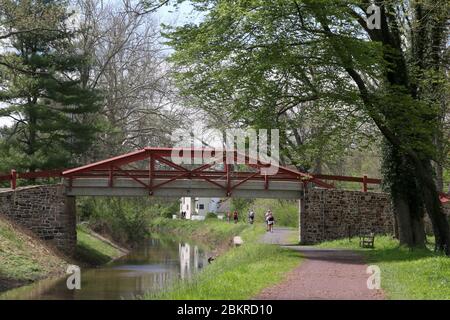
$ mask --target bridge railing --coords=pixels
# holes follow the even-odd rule
[[[379,185],[382,183],[382,179],[370,178],[365,175],[363,177],[343,176],[336,175],[316,174],[312,174],[314,177],[323,180],[331,181],[348,182],[362,183],[362,191],[367,192],[368,190],[368,185],[371,184]]]
[[[13,169],[9,174],[0,174],[0,181],[10,181],[10,189],[17,189],[17,180],[31,180],[47,178],[64,178],[63,174],[64,170],[51,170],[20,173]],[[366,176],[360,177],[335,175],[317,174],[311,174],[312,177],[323,180],[342,182],[353,182],[362,184],[362,191],[367,192],[369,183],[377,185],[381,184],[382,180],[374,178],[369,178]],[[144,170],[127,170],[127,172],[133,173],[133,176],[138,177],[147,177],[148,171]],[[110,174],[108,170],[98,170],[93,176],[109,178]],[[80,177],[85,177],[90,176],[90,174],[81,174]],[[123,173],[120,173],[116,175],[118,176],[122,175],[126,177],[127,175]],[[169,176],[176,173],[168,171]],[[244,175],[246,173],[240,173]],[[167,173],[162,171],[160,172]]]
[[[9,174],[0,174],[0,181],[9,181],[10,188],[14,190],[17,188],[17,182],[19,179],[24,180],[28,180],[56,178],[62,178],[65,176],[63,174],[64,170],[51,170],[31,172],[20,173],[13,169]],[[349,182],[358,183],[362,184],[362,192],[368,192],[368,185],[371,184],[380,185],[383,180],[375,178],[370,178],[365,175],[361,177],[347,176],[334,175],[318,174],[310,174],[315,178],[328,181],[343,182]],[[442,203],[450,202],[450,195],[444,193],[440,193],[440,199]],[[142,172],[145,176],[145,170],[130,170],[138,173]],[[109,178],[109,174],[105,170],[104,174],[105,178]]]
[[[24,180],[32,180],[46,178],[63,178],[63,170],[53,170],[41,171],[31,172],[19,173],[13,168],[9,174],[4,174],[0,175],[0,181],[9,181],[10,187],[13,190],[17,188],[17,182],[19,179]]]

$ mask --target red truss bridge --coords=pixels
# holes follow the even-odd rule
[[[262,198],[300,198],[300,193],[305,183],[313,183],[319,186],[328,188],[333,186],[310,175],[282,166],[276,168],[277,173],[273,175],[263,174],[269,165],[242,155],[242,163],[238,163],[239,154],[235,151],[226,151],[207,149],[157,148],[147,148],[137,151],[81,167],[64,171],[62,173],[67,194],[75,196],[143,196],[147,195],[169,197],[193,196],[198,197],[225,197]],[[181,156],[189,164],[181,164],[174,159],[173,155]]]
[[[324,188],[335,188],[331,181],[343,181],[361,183],[363,191],[368,191],[368,184],[380,184],[382,180],[365,177],[357,177],[309,174],[284,166],[277,166],[277,173],[272,175],[265,174],[269,165],[245,156],[245,163],[235,163],[243,157],[235,151],[221,151],[204,149],[159,148],[148,147],[143,149],[73,169],[34,172],[30,173],[18,173],[13,169],[10,174],[0,176],[0,181],[9,180],[12,190],[16,188],[18,179],[61,178],[67,196],[144,196],[177,197],[189,196],[198,197],[226,197],[300,199],[303,188],[309,184]],[[181,164],[173,160],[172,154],[182,155],[184,159],[190,159],[192,164]],[[447,199],[444,194],[440,201]],[[213,157],[203,157],[207,154]]]

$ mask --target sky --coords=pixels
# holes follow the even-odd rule
[[[166,5],[160,8],[156,13],[158,19],[160,23],[175,25],[179,26],[187,23],[200,21],[201,15],[193,10],[193,6],[189,1],[182,2],[176,9],[173,5]]]

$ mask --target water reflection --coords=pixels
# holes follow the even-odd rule
[[[66,286],[66,277],[55,279],[47,279],[28,286],[9,291],[0,296],[0,299],[59,299],[68,300],[75,299],[79,300],[104,299],[130,299],[148,292],[156,292],[162,290],[174,279],[189,279],[196,272],[202,269],[207,264],[207,254],[204,248],[188,243],[175,241],[162,238],[155,238],[147,241],[124,257],[103,267],[92,269],[82,269],[81,276],[81,290],[68,290]]]
[[[191,270],[191,266],[193,267],[195,272],[203,268],[204,264],[208,259],[205,254],[196,244],[191,252],[191,245],[187,243],[179,243],[180,268],[180,275],[181,279],[188,279],[192,276],[193,272]]]

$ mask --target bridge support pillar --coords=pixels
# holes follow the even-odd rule
[[[21,188],[11,191],[0,192],[0,214],[6,217],[19,225],[30,230],[37,236],[44,241],[49,243],[57,248],[65,254],[70,256],[75,253],[76,243],[77,238],[76,233],[76,197],[65,195],[63,185],[44,185],[39,186]]]
[[[391,234],[393,229],[393,218],[390,198],[388,194],[380,193],[343,190],[331,189],[305,188],[299,206],[300,231],[299,238],[301,244],[307,245],[344,238],[350,238],[364,232],[373,232],[377,234]]]
[[[76,196],[64,196],[64,210],[62,213],[62,217],[61,222],[64,226],[65,233],[61,238],[57,240],[57,246],[63,251],[71,256],[74,255],[76,247],[77,242],[76,223]]]
[[[298,226],[299,234],[299,244],[303,244],[305,243],[304,234],[305,236],[306,220],[306,200],[307,192],[306,188],[302,190],[301,198],[298,200],[299,220]]]

